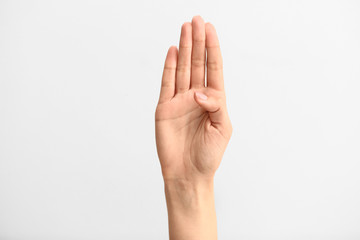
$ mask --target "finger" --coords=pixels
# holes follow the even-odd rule
[[[195,16],[192,20],[192,24],[193,44],[192,48],[191,71],[191,87],[196,88],[205,87],[205,65],[206,61],[205,38],[205,24],[203,19],[199,16]]]
[[[218,90],[223,90],[224,88],[223,71],[223,62],[218,39],[216,31],[214,27],[211,23],[207,23],[205,24],[206,34],[206,38],[207,60],[207,86]]]
[[[180,93],[184,92],[188,90],[190,86],[191,63],[192,36],[192,30],[191,23],[187,22],[182,25],[179,47],[178,62],[177,66],[176,77],[176,93]]]
[[[168,51],[165,62],[164,67],[162,79],[161,89],[160,93],[159,102],[169,101],[174,96],[175,92],[175,81],[176,73],[177,59],[178,51],[176,46],[171,46]]]
[[[219,92],[213,92],[205,89],[200,91],[195,91],[194,98],[195,96],[195,101],[206,111],[210,114],[209,115],[211,122],[215,125],[224,125],[227,121],[228,116],[227,113],[226,107],[225,100]]]

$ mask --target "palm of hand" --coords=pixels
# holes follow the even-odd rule
[[[213,176],[220,163],[221,159],[231,135],[232,127],[226,109],[222,78],[222,61],[218,42],[215,30],[211,24],[205,24],[200,17],[194,17],[193,22],[184,24],[182,29],[179,54],[176,47],[171,47],[166,58],[159,102],[155,114],[157,148],[164,178],[194,178],[200,176]],[[205,51],[206,47],[208,54],[207,66],[208,76],[208,86],[205,87]],[[207,96],[206,101],[198,96],[202,93]]]

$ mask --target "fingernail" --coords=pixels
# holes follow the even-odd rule
[[[208,97],[202,93],[198,92],[195,93],[197,97],[201,100],[207,100]]]

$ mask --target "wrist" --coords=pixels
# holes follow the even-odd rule
[[[213,178],[202,179],[198,180],[190,180],[182,178],[176,178],[174,179],[164,179],[165,194],[168,208],[174,208],[179,210],[184,213],[195,213],[202,210],[202,209],[214,206],[214,183]]]
[[[217,234],[216,217],[214,195],[214,189],[213,178],[209,179],[203,179],[195,181],[184,179],[170,179],[164,180],[165,184],[165,192],[167,205],[169,224],[169,232],[171,240],[186,239],[191,240],[198,239],[204,239],[208,240],[217,239]]]

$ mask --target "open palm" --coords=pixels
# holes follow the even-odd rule
[[[191,22],[184,23],[181,30],[179,49],[175,46],[170,47],[165,61],[160,96],[155,115],[156,139],[158,153],[164,178],[175,178],[186,179],[204,177],[212,177],[218,167],[232,132],[232,126],[227,112],[223,80],[222,59],[219,43],[215,29],[212,24],[204,22],[200,16],[195,16]],[[207,70],[207,77],[205,85],[205,70]]]

